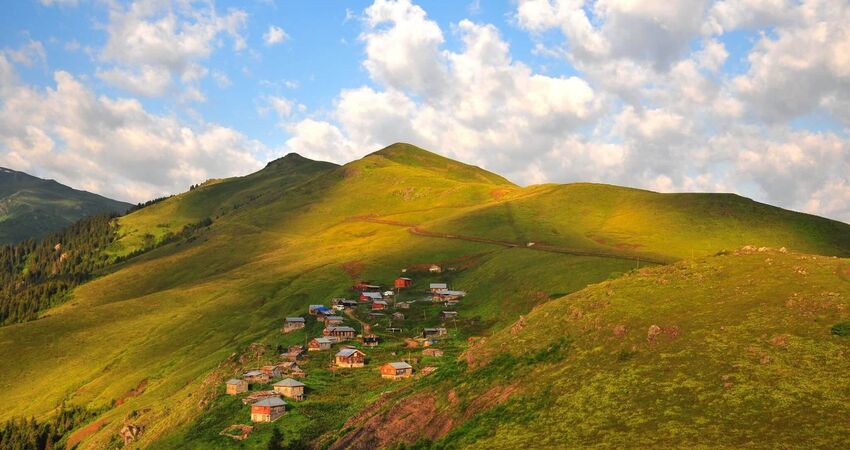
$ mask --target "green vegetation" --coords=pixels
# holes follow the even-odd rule
[[[103,426],[84,437],[79,448],[110,448],[125,421],[145,426],[134,446],[166,449],[267,448],[277,429],[283,446],[328,446],[359,428],[357,420],[407,405],[411,397],[434,417],[453,419],[442,435],[428,435],[420,428],[430,419],[404,413],[414,424],[402,435],[387,433],[408,445],[506,447],[550,442],[559,433],[576,447],[601,442],[611,445],[652,444],[652,428],[675,442],[709,445],[712,438],[731,446],[742,443],[719,435],[729,420],[756,420],[753,432],[772,434],[767,407],[800,406],[808,423],[781,415],[781,423],[809,427],[811,439],[827,440],[830,432],[816,415],[829,406],[828,418],[843,412],[844,405],[816,401],[827,397],[850,404],[836,377],[821,379],[845,369],[839,357],[848,341],[829,336],[829,327],[846,319],[829,309],[817,309],[810,315],[786,314],[791,291],[807,297],[844,290],[845,260],[780,253],[731,256],[742,245],[786,247],[824,255],[846,255],[850,226],[757,204],[734,196],[671,196],[600,185],[518,187],[495,175],[400,143],[342,167],[289,155],[248,176],[208,182],[117,219],[117,237],[104,247],[103,258],[118,260],[69,293],[68,301],[47,311],[40,320],[0,327],[0,360],[13,362],[0,371],[0,420],[32,416],[47,420],[61,403],[102,409]],[[255,342],[269,349],[302,343],[323,327],[310,319],[306,330],[281,335],[283,316],[305,314],[307,305],[354,295],[349,286],[360,279],[388,285],[403,270],[416,281],[398,300],[421,300],[429,282],[445,281],[470,293],[458,306],[459,319],[445,322],[437,316],[443,305],[416,301],[401,322],[369,317],[362,307],[355,313],[386,340],[379,348],[366,350],[370,363],[364,369],[330,371],[331,352],[314,354],[304,363],[309,396],[274,424],[260,424],[245,442],[218,435],[226,426],[249,421],[247,409],[238,399],[222,396],[223,380],[267,360],[237,360]],[[379,378],[378,364],[421,353],[405,346],[403,339],[443,323],[450,333],[439,345],[446,357],[421,359],[415,367],[437,366],[433,375],[395,383]],[[752,364],[747,348],[751,344],[760,350],[781,325],[801,366]],[[730,256],[648,268],[637,257],[669,262],[726,250]],[[655,322],[665,330],[658,345],[646,347],[646,329]],[[730,390],[708,382],[729,373],[738,376]],[[410,225],[447,234],[438,237],[412,234]],[[693,427],[705,423],[711,427],[700,441]],[[457,239],[460,235],[485,237],[502,243]],[[666,348],[673,325],[679,327],[680,337]],[[624,324],[625,337],[616,336],[610,326]],[[765,386],[781,386],[776,395],[760,393]],[[787,371],[796,385],[788,387],[779,375]],[[443,274],[428,273],[431,263],[443,266]],[[801,380],[803,370],[815,371],[813,380]],[[742,370],[725,365],[730,354]],[[798,281],[794,266],[809,274]],[[744,413],[760,410],[762,419]],[[391,334],[391,324],[405,331]]]
[[[128,203],[113,200],[87,192],[76,190],[53,181],[37,178],[21,172],[0,168],[0,245],[17,243],[27,239],[38,238],[66,227],[85,217],[95,215],[123,213],[132,206]]]
[[[68,434],[73,429],[97,416],[98,411],[92,411],[79,407],[63,408],[48,422],[40,422],[32,418],[11,420],[0,426],[0,448],[8,450],[51,450],[63,448]]]

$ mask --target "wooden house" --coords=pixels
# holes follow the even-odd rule
[[[311,340],[308,344],[308,351],[317,351],[326,350],[330,349],[334,341],[326,337],[318,337],[320,338],[315,338]]]
[[[306,377],[306,373],[302,368],[298,367],[296,367],[290,371],[289,376],[293,378],[301,378]]]
[[[395,304],[395,308],[398,309],[410,309],[410,303],[408,302],[399,302]]]
[[[369,302],[380,301],[384,299],[380,292],[361,292],[359,299],[362,302]]]
[[[343,317],[336,315],[327,315],[329,316],[324,316],[323,320],[326,326],[342,325],[343,321],[344,321]]]
[[[448,290],[448,286],[447,283],[430,283],[429,286],[429,290],[433,293],[440,291]]]
[[[350,348],[346,348],[339,351],[335,356],[335,363],[337,367],[354,368],[364,367],[366,354],[358,349]]]
[[[304,352],[304,347],[301,345],[295,345],[289,347],[286,352],[282,353],[279,357],[283,360],[290,361],[296,361],[303,358]]]
[[[353,300],[350,300],[342,298],[334,298],[332,301],[332,308],[338,311],[342,311],[348,308],[355,308],[357,305],[357,301]]]
[[[254,422],[272,422],[276,420],[285,413],[286,403],[279,397],[269,397],[254,403],[251,407],[251,420]]]
[[[323,305],[309,305],[308,311],[310,315],[322,316],[332,314],[333,310]]]
[[[424,328],[422,335],[425,339],[447,335],[447,328],[437,327],[439,328]]]
[[[406,277],[399,277],[395,279],[394,283],[394,287],[399,289],[404,288],[411,287],[413,283],[413,279]]]
[[[355,337],[356,333],[355,329],[351,327],[347,326],[331,326],[323,329],[323,335],[328,338],[338,341],[342,341],[352,339]]]
[[[369,318],[373,319],[377,319],[387,316],[384,313],[376,311],[370,311],[368,314]]]
[[[380,342],[380,338],[378,336],[369,334],[371,335],[364,335],[362,339],[363,345],[366,347],[374,347],[378,346]]]
[[[268,375],[269,378],[279,378],[282,374],[280,369],[278,365],[270,365],[266,366],[260,367],[260,371],[264,374]]]
[[[395,320],[403,320],[405,319],[405,315],[403,313],[399,312],[394,312],[392,315],[392,319]]]
[[[302,317],[286,317],[284,323],[283,330],[282,328],[283,333],[288,333],[299,329],[303,329],[305,326],[305,319]]]
[[[413,367],[409,364],[405,362],[390,362],[381,366],[380,370],[382,378],[396,380],[406,378],[410,378],[413,374]]]
[[[430,273],[441,273],[442,271],[442,267],[438,265],[431,265],[428,270],[429,270]]]
[[[458,300],[466,295],[466,291],[448,290],[440,290],[436,291],[432,291],[432,300],[436,302],[443,301],[445,302]]]
[[[247,391],[249,385],[247,381],[239,379],[230,379],[225,383],[226,387],[226,394],[231,395],[236,395],[243,392]]]
[[[242,379],[249,383],[267,383],[270,379],[269,375],[266,374],[259,370],[252,370],[243,374]]]
[[[458,317],[458,312],[456,311],[441,311],[439,315],[440,318],[445,319],[454,319]]]
[[[444,354],[443,350],[434,348],[427,348],[422,351],[423,356],[440,357],[442,357]]]
[[[371,305],[371,310],[375,311],[376,310],[383,310],[387,308],[388,306],[387,302],[380,300],[376,301],[373,301]]]
[[[278,368],[280,369],[281,375],[290,373],[295,370],[299,370],[300,366],[294,361],[287,361],[277,364]]]
[[[291,378],[287,378],[274,384],[273,387],[274,391],[284,396],[284,397],[296,400],[303,400],[305,396],[305,384]]]

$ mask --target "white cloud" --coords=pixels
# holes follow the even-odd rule
[[[111,3],[107,27],[108,39],[99,56],[101,60],[112,66],[98,70],[97,75],[105,81],[118,87],[140,95],[161,96],[172,93],[175,78],[180,79],[187,91],[199,90],[194,83],[208,72],[201,64],[220,44],[219,35],[229,35],[234,51],[245,49],[245,38],[240,34],[247,21],[247,13],[233,8],[223,15],[219,15],[211,3],[188,1],[174,3],[138,0],[124,7],[118,4]]]
[[[275,26],[270,26],[267,32],[263,36],[264,41],[268,45],[275,45],[283,42],[290,37],[287,34],[282,28]]]
[[[189,185],[210,178],[248,173],[262,166],[257,157],[267,151],[258,143],[250,140],[232,129],[213,124],[189,126],[174,117],[157,115],[147,112],[137,100],[98,96],[72,75],[62,71],[54,73],[55,88],[40,90],[16,83],[13,89],[3,89],[0,101],[0,164],[54,178],[74,186],[81,186],[115,198],[142,201],[160,195],[182,191]],[[0,74],[6,60],[0,55]]]
[[[8,49],[5,51],[11,60],[17,63],[30,67],[37,64],[46,65],[47,61],[47,55],[43,44],[39,41],[29,39],[29,41],[18,49],[12,50]]]

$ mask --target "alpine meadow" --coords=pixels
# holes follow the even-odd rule
[[[13,0],[2,6],[0,42],[0,450],[303,450],[842,449],[850,442],[850,7],[848,0],[325,0]]]

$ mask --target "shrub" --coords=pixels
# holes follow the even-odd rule
[[[850,336],[850,322],[844,322],[835,325],[831,328],[831,332],[833,335],[845,337]]]

